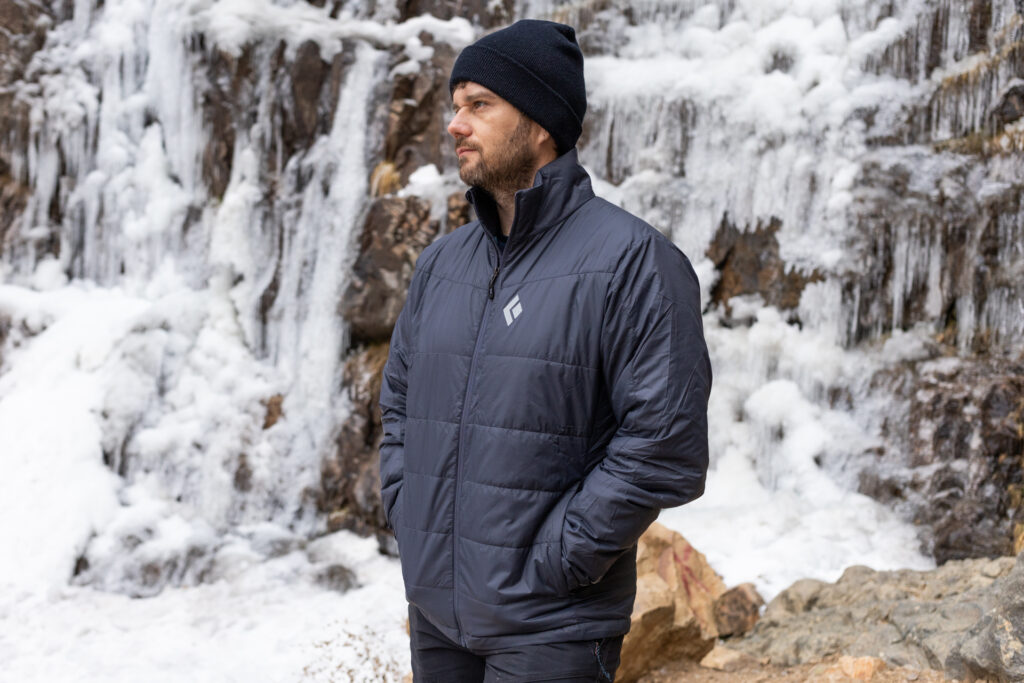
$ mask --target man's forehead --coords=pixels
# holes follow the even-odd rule
[[[499,99],[498,95],[484,86],[470,81],[465,81],[457,85],[452,94],[453,101],[460,97],[466,99],[481,97],[487,97]]]

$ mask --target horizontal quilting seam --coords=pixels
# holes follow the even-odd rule
[[[454,480],[454,477],[435,475],[427,473],[411,470],[407,469],[403,469],[403,475],[410,474],[423,477],[446,480]]]
[[[431,534],[436,535],[447,535],[449,536],[453,534],[452,530],[446,531],[434,531],[422,529],[417,528],[408,526],[400,523],[399,526],[403,529],[419,533]]]
[[[456,284],[467,286],[472,288],[487,291],[487,286],[474,283],[461,281],[435,273],[432,271],[426,270],[422,272],[426,276],[432,277]]]
[[[557,495],[565,493],[566,489],[559,489],[555,490],[529,486],[511,486],[478,481],[472,479],[464,478],[463,482],[486,487],[499,489],[520,491],[536,493],[547,493]]]
[[[514,286],[518,287],[524,285],[531,284],[548,280],[569,277],[600,274],[609,274],[614,275],[615,270],[593,270],[591,271],[580,271],[548,276],[527,280],[516,282],[507,282],[503,281],[502,285],[502,289]]]
[[[510,283],[506,282],[502,283],[502,288],[514,286],[520,286],[554,279],[602,274],[609,274],[614,275],[616,271],[612,270],[592,270],[588,271],[577,271],[542,277],[533,279]],[[467,286],[472,288],[486,291],[488,287],[484,285],[475,283],[458,280],[439,274],[429,270],[424,270],[423,275],[436,278],[455,284]]]
[[[560,541],[539,541],[533,542],[523,545],[512,545],[495,543],[491,543],[474,539],[464,535],[459,536],[460,541],[464,540],[481,545],[492,547],[495,547],[511,549],[523,549],[532,547],[536,545],[549,545]]]
[[[423,422],[432,422],[444,424],[458,425],[460,423],[457,421],[445,420],[434,418],[423,417],[413,416],[406,416],[405,420],[410,421],[408,420]]]
[[[601,369],[569,362],[558,360],[532,356],[527,356],[511,354],[504,354],[489,352],[482,354],[489,357],[512,358],[537,361],[554,364],[586,370],[592,372],[599,372]]]
[[[411,350],[409,353],[410,356],[450,356],[466,358],[472,358],[472,353],[460,353],[448,351],[433,351]]]
[[[409,582],[406,584],[411,587],[423,588],[432,589],[443,589],[452,590],[454,586],[452,585],[434,585],[420,584]]]
[[[508,427],[493,425],[489,425],[477,423],[466,423],[466,427],[477,427],[507,431],[513,431],[531,434],[576,438],[587,438],[587,435],[580,432],[572,431],[557,432],[553,431],[535,430],[513,427]]]

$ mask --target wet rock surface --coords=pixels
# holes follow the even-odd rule
[[[339,312],[350,323],[353,342],[360,343],[380,342],[388,339],[404,303],[416,260],[421,252],[438,235],[439,223],[430,219],[429,203],[417,198],[384,197],[373,202],[365,221],[360,238],[358,255],[353,265],[351,281],[340,302]]]
[[[712,300],[727,305],[731,297],[749,294],[760,294],[767,304],[783,309],[795,309],[798,305],[806,284],[824,279],[818,272],[802,273],[786,265],[779,255],[779,245],[776,236],[781,224],[774,220],[767,225],[759,225],[751,230],[741,231],[724,217],[707,253],[719,272],[719,278],[711,294]]]
[[[327,515],[328,530],[347,529],[363,535],[377,534],[379,538],[391,535],[384,531],[385,523],[380,497],[379,460],[378,447],[382,432],[378,405],[382,370],[387,359],[388,345],[384,343],[370,346],[350,356],[344,367],[344,381],[350,413],[342,424],[336,442],[337,446],[334,457],[326,459],[321,465],[321,488],[318,494],[318,509]]]
[[[34,0],[0,0],[0,131],[4,131],[0,138],[0,254],[4,251],[5,237],[16,219],[25,208],[30,191],[26,177],[15,177],[12,161],[28,145],[29,131],[29,105],[17,97],[18,87],[33,54],[43,46],[47,30],[53,23],[54,17],[51,8],[45,3]]]
[[[397,6],[402,21],[423,14],[427,14],[444,19],[459,17],[467,19],[472,23],[487,28],[497,28],[514,20],[514,3],[510,0],[398,0]]]
[[[448,44],[435,42],[429,34],[422,33],[419,39],[423,48],[431,51],[431,58],[419,63],[414,71],[398,73],[392,82],[388,105],[384,158],[393,164],[400,177],[399,185],[404,187],[410,174],[420,167],[429,164],[434,164],[439,168],[456,165],[453,148],[449,143],[451,138],[446,131],[445,115],[451,105],[447,79],[457,54]],[[406,56],[397,51],[393,59],[399,70]]]
[[[964,361],[954,358],[940,358],[879,376],[876,381],[905,401],[893,400],[893,412],[882,427],[890,446],[860,476],[860,491],[893,506],[922,526],[924,549],[941,562],[953,559],[1010,555],[1023,549],[1018,546],[1024,524],[1024,364],[1004,360]]]

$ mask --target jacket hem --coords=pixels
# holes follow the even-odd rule
[[[482,654],[501,651],[513,647],[585,640],[593,640],[627,634],[630,629],[630,618],[617,618],[612,620],[592,621],[572,624],[553,629],[529,633],[521,633],[496,636],[473,636],[469,634],[463,634],[467,648]]]

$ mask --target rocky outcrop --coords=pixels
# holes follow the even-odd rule
[[[48,4],[35,0],[0,0],[0,132],[0,233],[0,253],[2,253],[7,232],[24,209],[30,192],[26,178],[17,176],[12,162],[16,156],[22,156],[29,137],[29,105],[16,97],[18,85],[33,54],[43,46],[47,29],[55,21]]]
[[[946,671],[951,675],[969,680],[975,679],[1005,683],[1024,680],[1024,553],[1022,553],[1010,573],[997,581],[993,588],[995,608],[983,616],[968,632],[965,637],[952,651],[946,661]]]
[[[438,235],[439,223],[431,220],[429,203],[417,198],[384,197],[373,202],[364,224],[360,238],[358,255],[353,265],[351,281],[340,302],[339,311],[349,324],[353,341],[357,343],[383,342],[388,339],[404,303],[416,261],[422,250]]]
[[[949,656],[962,647],[966,635],[986,616],[996,614],[1005,601],[1005,587],[1014,583],[997,580],[1010,574],[1014,564],[1013,557],[993,560],[952,561],[933,571],[877,571],[864,567],[850,567],[835,584],[809,580],[799,581],[770,602],[761,620],[748,637],[730,641],[729,647],[785,666],[814,662],[835,655],[879,657],[892,666],[907,666],[917,669],[944,669]]]
[[[400,0],[396,3],[402,21],[424,14],[428,14],[445,20],[457,17],[465,18],[475,25],[487,28],[497,27],[513,20],[514,4],[511,0]]]
[[[393,80],[388,104],[384,159],[393,164],[399,175],[399,185],[404,186],[412,172],[424,165],[433,164],[439,168],[455,166],[454,148],[450,145],[444,118],[450,104],[448,79],[456,54],[449,44],[436,42],[429,34],[423,32],[420,36],[421,49],[430,51],[430,58],[420,62],[415,70],[398,73]]]
[[[325,460],[321,466],[321,487],[318,497],[318,509],[327,515],[328,530],[348,529],[364,535],[376,534],[386,526],[380,501],[379,458],[378,446],[381,436],[381,426],[378,404],[380,391],[381,371],[387,359],[388,344],[376,344],[350,356],[345,365],[343,379],[350,408],[349,416],[341,425],[334,457]]]
[[[783,309],[793,309],[798,306],[802,292],[808,283],[823,280],[819,272],[803,273],[786,265],[780,257],[778,241],[776,235],[781,225],[776,219],[765,225],[757,225],[753,230],[741,231],[724,216],[707,254],[719,272],[718,280],[711,293],[712,300],[727,305],[729,299],[736,295],[759,294],[767,304]]]
[[[631,628],[623,643],[617,679],[628,683],[636,680],[646,672],[674,659],[685,658],[698,660],[711,650],[718,635],[714,614],[714,602],[727,590],[721,579],[708,564],[702,554],[695,549],[679,534],[654,522],[639,540],[637,556],[637,594],[631,619]]]
[[[865,158],[856,189],[858,209],[855,219],[857,266],[841,276],[844,305],[849,311],[847,344],[879,339],[895,330],[907,330],[918,324],[929,324],[962,354],[987,355],[1015,354],[1024,331],[1024,319],[1012,303],[1024,299],[1024,282],[1016,274],[1024,263],[1017,248],[1024,236],[1024,187],[1019,180],[1024,167],[1020,159],[979,164],[975,159],[948,157],[937,161],[933,169],[942,171],[927,178],[917,176],[914,166],[924,161],[911,152],[905,157],[888,154]]]
[[[307,41],[296,47],[294,56],[289,57],[286,42],[244,45],[237,55],[213,48],[202,62],[205,79],[200,88],[200,102],[204,124],[208,132],[202,158],[203,179],[211,197],[221,198],[230,179],[239,130],[246,134],[263,117],[270,119],[261,122],[275,132],[265,141],[269,146],[264,155],[268,199],[274,199],[281,171],[293,157],[308,150],[319,136],[328,134],[331,129],[340,91],[353,56],[349,45],[326,61],[322,56],[317,42]]]
[[[922,527],[925,547],[939,562],[970,557],[1010,555],[1023,549],[1018,545],[1024,529],[1024,364],[999,359],[968,361],[949,358],[912,363],[907,368],[882,374],[875,380],[901,400],[892,401],[893,409],[882,428],[890,450],[873,456],[874,463],[860,474],[860,491],[897,508]]]

